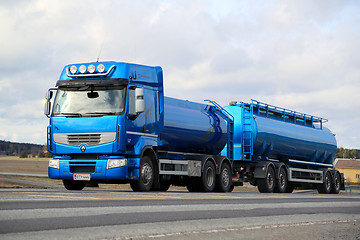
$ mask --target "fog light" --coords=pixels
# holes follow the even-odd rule
[[[57,169],[59,169],[59,160],[57,159],[49,159],[49,167]]]
[[[115,168],[120,167],[127,165],[127,159],[108,159],[107,164],[107,169]]]

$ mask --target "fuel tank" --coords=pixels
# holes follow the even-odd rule
[[[326,164],[331,164],[333,158],[336,152],[337,146],[336,140],[332,132],[327,128],[323,126],[323,119],[308,115],[270,106],[265,107],[265,105],[260,106],[256,104],[251,107],[251,105],[237,104],[238,105],[224,107],[228,112],[234,116],[234,145],[246,148],[252,148],[252,161],[260,161],[268,159],[277,159],[281,161],[286,161],[290,159],[308,162]],[[240,154],[235,154],[235,160],[242,160]]]
[[[196,153],[216,155],[219,154],[226,144],[227,132],[227,126],[225,120],[212,111],[213,106],[166,97],[164,99],[164,128],[160,136],[162,144],[159,148],[161,150],[177,152]]]

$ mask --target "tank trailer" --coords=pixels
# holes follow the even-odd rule
[[[337,148],[336,139],[329,129],[324,126],[326,119],[270,105],[254,100],[248,103],[242,102],[231,102],[229,106],[223,107],[211,100],[206,100],[205,104],[165,97],[164,93],[162,68],[119,62],[98,62],[92,63],[71,64],[64,67],[55,88],[50,88],[46,94],[45,115],[50,118],[47,130],[47,139],[48,151],[54,155],[49,161],[48,176],[53,179],[62,179],[66,190],[81,190],[88,184],[95,186],[99,183],[129,183],[133,191],[167,191],[171,185],[184,186],[191,192],[229,192],[246,182],[258,187],[259,191],[265,193],[291,193],[295,188],[304,187],[317,188],[319,193],[337,193],[344,188],[344,177],[331,165]]]

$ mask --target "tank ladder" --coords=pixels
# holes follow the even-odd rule
[[[213,105],[213,112],[218,113],[227,123],[227,131],[228,135],[227,140],[227,156],[232,162],[234,159],[234,117],[216,102],[215,101],[207,100],[203,100],[210,103]]]
[[[253,119],[252,121],[253,115],[253,100],[251,103],[247,103],[241,102],[242,114],[242,131],[241,135],[242,141],[242,160],[245,161],[252,161],[253,151]]]

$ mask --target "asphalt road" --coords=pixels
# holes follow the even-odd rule
[[[235,192],[231,193],[189,193],[185,191],[180,191],[137,193],[123,190],[93,189],[89,188],[79,192],[60,189],[0,189],[0,239],[157,239],[299,239],[360,239],[360,194],[325,195],[315,194],[268,194]]]

